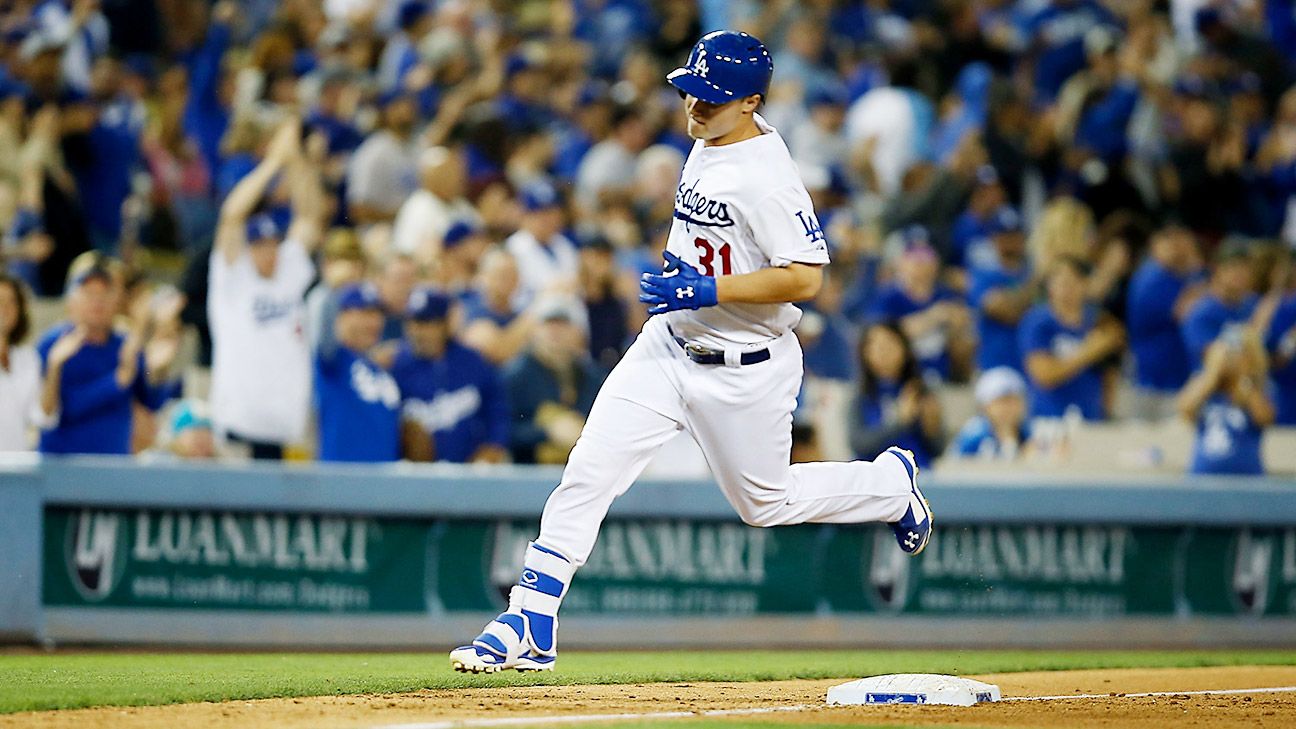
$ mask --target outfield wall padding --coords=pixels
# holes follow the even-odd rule
[[[570,589],[564,616],[565,646],[959,645],[970,646],[1296,646],[1296,485],[1287,479],[1071,479],[1012,471],[1000,475],[939,473],[924,483],[939,523],[933,543],[918,559],[902,555],[885,526],[807,525],[760,530],[742,525],[713,484],[705,481],[643,481],[616,502],[593,555]],[[558,469],[523,467],[144,464],[115,458],[17,459],[0,462],[0,639],[7,642],[169,644],[246,646],[445,647],[473,632],[503,605]]]

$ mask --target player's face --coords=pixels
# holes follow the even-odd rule
[[[701,100],[691,95],[686,95],[683,100],[688,118],[688,133],[693,139],[721,143],[740,130],[740,124],[751,119],[751,114],[758,105],[760,96],[756,95],[724,104],[716,105]]]

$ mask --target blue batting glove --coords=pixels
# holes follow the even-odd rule
[[[687,309],[692,310],[717,305],[716,278],[711,276],[706,276],[668,251],[663,254],[666,261],[664,272],[672,275],[643,274],[640,284],[641,290],[640,301],[649,304],[648,314],[659,314],[674,310]]]

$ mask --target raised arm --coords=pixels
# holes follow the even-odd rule
[[[277,174],[299,153],[300,120],[293,119],[283,124],[277,129],[268,146],[265,158],[247,175],[236,184],[222,204],[215,240],[215,245],[227,263],[232,264],[242,252],[247,243],[245,225],[248,218],[260,203],[268,187]]]
[[[1188,421],[1196,421],[1201,409],[1219,387],[1227,365],[1228,353],[1226,346],[1220,343],[1215,343],[1209,347],[1205,355],[1202,369],[1187,382],[1177,398],[1177,406],[1181,415]]]
[[[291,197],[292,215],[287,237],[298,242],[309,251],[313,251],[322,240],[329,213],[327,196],[322,183],[322,164],[327,151],[325,137],[315,133],[307,142],[304,152],[293,157],[287,165],[287,171]]]

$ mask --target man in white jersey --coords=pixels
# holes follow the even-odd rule
[[[265,159],[236,185],[223,203],[211,258],[207,307],[213,342],[211,403],[214,426],[223,437],[248,444],[255,458],[279,459],[284,444],[303,440],[311,397],[312,356],[307,334],[304,295],[316,272],[310,254],[321,237],[325,208],[317,167],[304,158],[300,145],[301,126],[298,120],[281,125],[268,145]],[[292,197],[292,219],[285,234],[274,213],[255,213],[270,185],[281,173]]]
[[[917,469],[910,453],[893,447],[874,462],[790,464],[792,413],[802,377],[802,354],[792,330],[801,314],[790,302],[810,299],[818,292],[828,255],[823,233],[782,137],[755,112],[768,89],[773,64],[764,46],[749,34],[721,31],[705,35],[692,49],[687,65],[666,77],[683,96],[690,134],[696,141],[682,172],[662,275],[644,274],[641,298],[654,316],[604,384],[558,485],[545,506],[538,538],[527,549],[521,579],[511,592],[509,606],[470,644],[450,652],[456,671],[552,670],[556,657],[557,612],[575,570],[587,560],[611,502],[628,488],[657,450],[682,429],[701,446],[718,485],[745,523],[756,526],[820,523],[889,522],[903,551],[918,554],[931,538],[931,513],[916,483]]]

